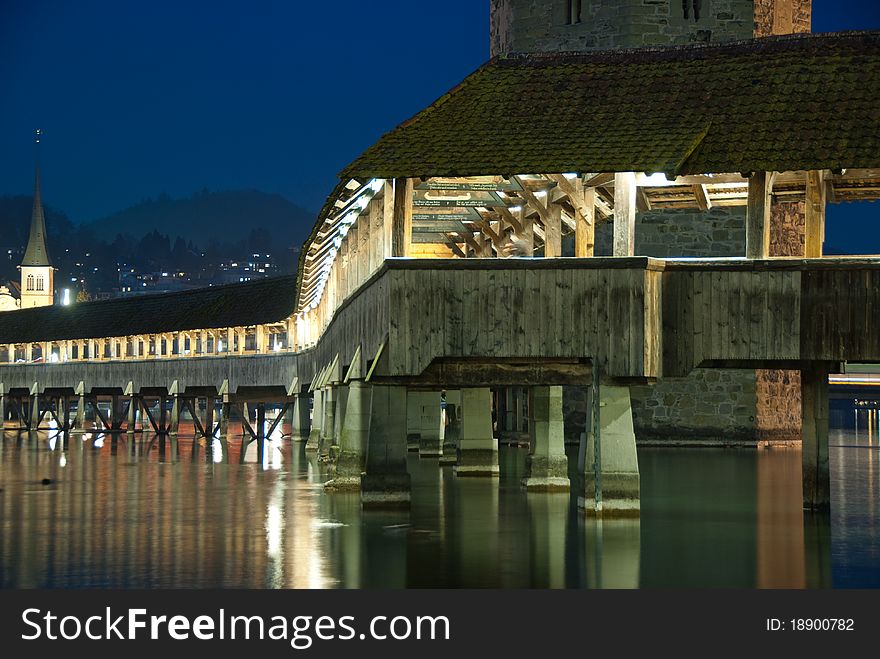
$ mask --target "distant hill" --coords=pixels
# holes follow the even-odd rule
[[[253,229],[262,229],[270,233],[278,248],[301,245],[307,237],[315,221],[316,213],[306,210],[277,194],[270,194],[253,190],[212,192],[204,190],[186,198],[174,199],[164,193],[156,199],[148,199],[128,208],[84,225],[109,242],[118,234],[139,237],[152,230],[172,237],[179,236],[198,245],[205,245],[213,241],[235,243],[247,240]]]

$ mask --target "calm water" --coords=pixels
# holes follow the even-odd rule
[[[518,486],[525,465],[526,449],[502,448],[500,480],[456,479],[450,470],[411,454],[409,467],[413,480],[411,512],[362,512],[357,495],[323,494],[324,468],[304,454],[302,445],[279,442],[280,449],[269,452],[265,464],[213,464],[202,448],[194,460],[191,439],[181,438],[179,459],[140,439],[132,457],[124,434],[115,444],[109,436],[74,438],[66,452],[44,434],[30,438],[6,431],[0,449],[0,586],[16,588],[69,587],[254,587],[258,588],[455,587],[632,587],[673,586],[800,587],[880,587],[880,454],[877,436],[862,429],[834,432],[831,453],[833,510],[830,517],[804,518],[801,509],[800,450],[644,449],[639,454],[642,477],[642,516],[640,521],[585,521],[567,495],[526,494]]]

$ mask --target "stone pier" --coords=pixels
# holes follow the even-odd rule
[[[292,413],[291,441],[307,441],[311,428],[310,407],[308,394],[300,393],[295,396]]]
[[[310,451],[317,451],[320,445],[321,433],[321,428],[323,421],[323,392],[316,388],[313,393],[313,403],[310,430],[305,448]]]
[[[568,461],[565,453],[562,403],[563,391],[562,386],[532,386],[529,409],[530,413],[530,453],[527,465],[527,475],[522,482],[527,489],[536,491],[569,490]]]
[[[491,413],[491,392],[489,388],[462,388],[461,393],[462,419],[457,463],[454,468],[455,474],[459,476],[499,476],[499,468],[497,441],[493,436]]]
[[[828,448],[829,431],[828,366],[818,365],[811,369],[802,371],[801,377],[802,387],[802,449],[803,505],[805,510],[824,512],[830,511],[830,478]]]
[[[621,386],[601,385],[599,389],[598,426],[600,497],[597,497],[596,443],[594,433],[588,431],[584,458],[578,462],[584,466],[584,488],[579,500],[579,505],[586,513],[601,516],[638,516],[640,512],[640,480],[631,407],[629,387]]]
[[[343,423],[339,439],[339,449],[335,466],[336,476],[325,485],[329,490],[361,490],[362,475],[366,467],[366,455],[369,442],[372,393],[372,387],[358,378],[349,382]]]
[[[421,392],[417,398],[420,411],[419,442],[419,456],[425,458],[437,458],[443,455],[444,430],[442,422],[440,392]]]
[[[372,394],[366,462],[366,468],[361,483],[361,497],[363,506],[408,506],[410,502],[410,479],[406,465],[407,440],[406,435],[406,411],[407,395],[405,387],[376,385],[372,387]]]

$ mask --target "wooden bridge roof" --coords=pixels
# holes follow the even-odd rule
[[[342,179],[501,174],[628,171],[663,172],[667,175],[880,167],[880,31],[770,37],[725,44],[576,53],[512,55],[493,59],[423,111],[389,132],[341,173]]]
[[[62,306],[48,306],[0,313],[0,344],[128,336],[142,334],[204,329],[248,326],[283,321],[292,314],[296,305],[296,276],[285,276],[179,292],[136,296]]]

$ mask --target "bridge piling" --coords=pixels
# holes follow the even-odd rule
[[[459,476],[486,476],[491,477],[499,475],[499,467],[497,441],[493,436],[491,413],[492,402],[491,391],[488,387],[482,388],[461,388],[462,413],[461,434],[459,441],[458,460],[453,472]]]
[[[536,386],[531,388],[529,430],[530,428],[530,453],[527,464],[527,476],[521,481],[526,490],[537,491],[569,490],[568,465],[564,444],[564,427],[562,407],[562,386]]]
[[[421,413],[420,408],[421,392],[408,390],[406,401],[406,415],[407,451],[418,451],[420,443]]]
[[[353,379],[349,381],[344,421],[339,440],[339,451],[335,467],[336,476],[325,485],[332,490],[360,490],[362,475],[366,467],[366,454],[369,441],[372,397],[372,387],[360,379]]]
[[[366,468],[361,483],[361,499],[363,507],[380,506],[410,506],[410,477],[406,467],[406,405],[407,397],[406,388],[401,386],[373,385],[372,390],[369,431],[367,446]]]
[[[806,511],[825,512],[830,511],[830,477],[828,451],[829,423],[828,377],[830,370],[827,366],[821,364],[802,370],[802,454],[803,506]]]
[[[461,396],[459,390],[446,390],[445,395],[444,422],[443,430],[442,453],[439,462],[442,465],[454,465],[457,461],[458,442],[460,435],[460,404]]]
[[[313,392],[313,398],[312,415],[309,433],[305,448],[308,451],[317,451],[319,447],[321,435],[321,429],[323,421],[323,392],[316,387]]]
[[[310,433],[311,423],[309,405],[309,397],[307,393],[296,393],[294,398],[291,425],[291,441],[307,441]]]
[[[606,517],[635,517],[640,515],[640,478],[636,448],[629,386],[602,385],[599,389],[598,411],[599,417],[598,431],[599,455],[598,475],[601,479],[601,497],[597,499],[597,475],[595,469],[597,441],[594,432],[587,432],[584,459],[580,460],[583,470],[583,491],[577,501],[585,514]]]
[[[419,414],[419,458],[440,458],[443,454],[444,431],[442,423],[440,392],[433,391],[429,392],[418,392],[417,399]]]

